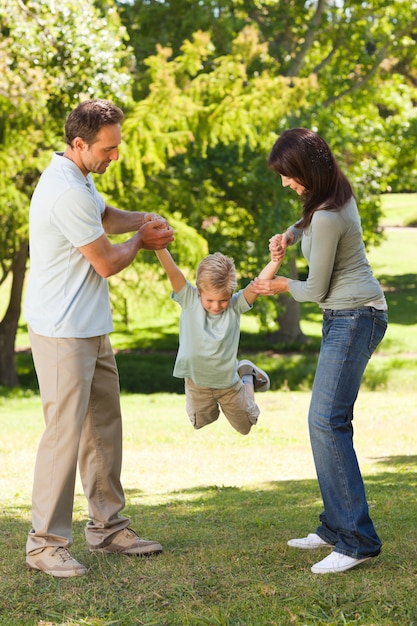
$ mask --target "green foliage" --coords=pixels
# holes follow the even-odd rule
[[[71,0],[63,0],[59,3],[41,2],[25,3],[14,0],[0,0],[0,18],[3,36],[0,41],[0,161],[2,172],[0,187],[0,211],[2,223],[0,245],[1,273],[0,282],[6,280],[15,251],[27,237],[28,208],[29,200],[40,173],[50,159],[50,150],[60,148],[64,118],[68,111],[84,97],[96,97],[110,94],[118,100],[126,102],[128,98],[132,57],[124,44],[125,31],[117,18],[115,7],[109,7],[105,19],[93,5]]]
[[[381,218],[380,193],[393,184],[399,174],[395,164],[408,158],[407,171],[412,171],[415,151],[408,151],[409,157],[400,157],[399,148],[415,115],[413,82],[403,68],[415,66],[410,3],[395,3],[399,21],[392,22],[392,12],[385,13],[385,4],[363,5],[354,1],[340,6],[299,2],[222,2],[220,7],[204,0],[190,7],[188,0],[161,3],[137,1],[121,5],[121,16],[128,30],[141,73],[134,93],[139,101],[127,122],[127,158],[119,164],[120,174],[113,173],[124,196],[139,194],[146,206],[151,198],[162,198],[168,217],[171,211],[206,238],[210,250],[220,249],[234,257],[243,282],[257,274],[268,258],[268,238],[296,220],[301,206],[280,189],[280,183],[266,170],[266,157],[276,136],[287,126],[310,126],[325,136],[353,183],[362,218],[366,246],[378,244],[381,238],[379,223]],[[277,313],[262,304],[264,322],[269,326]],[[407,42],[406,49],[399,51],[392,36],[399,31]],[[177,14],[185,16],[178,28]],[[290,263],[285,262],[282,271],[287,273]]]
[[[0,342],[4,351],[0,376],[1,381],[9,379],[8,371],[14,362],[12,352],[13,344],[9,339],[6,350],[3,334],[12,334],[19,320],[21,293],[24,281],[24,264],[16,261],[28,248],[28,208],[31,195],[41,172],[49,162],[52,150],[59,150],[62,146],[64,118],[70,110],[83,99],[91,97],[109,97],[127,105],[130,99],[130,84],[134,58],[125,43],[126,32],[120,21],[113,1],[107,0],[103,16],[94,4],[75,0],[24,2],[17,0],[0,0],[0,23],[1,27],[0,50],[0,166],[2,170],[0,186],[0,283],[10,283],[8,318],[0,321]]]
[[[13,220],[14,227],[27,225],[27,213],[19,209],[27,205],[40,172],[48,162],[51,149],[59,149],[62,141],[64,119],[69,110],[84,98],[110,96],[120,102],[128,102],[133,57],[124,44],[125,30],[118,19],[115,7],[109,7],[104,18],[92,4],[86,4],[78,0],[63,0],[59,3],[41,2],[25,3],[14,0],[0,0],[0,14],[3,36],[0,43],[0,159],[3,175],[2,181],[1,214]]]
[[[232,0],[191,2],[187,0],[115,2],[104,0],[86,4],[78,0],[27,2],[0,0],[2,35],[0,42],[0,163],[5,174],[0,189],[0,212],[5,228],[0,242],[1,280],[7,279],[14,248],[27,238],[27,204],[35,183],[52,150],[61,146],[63,120],[68,110],[85,97],[109,97],[126,108],[122,157],[97,184],[113,203],[128,209],[154,210],[183,223],[205,238],[209,250],[221,249],[235,258],[242,284],[257,273],[268,259],[268,238],[299,217],[299,203],[281,190],[279,182],[266,170],[266,157],[277,135],[288,126],[309,126],[319,131],[328,141],[353,183],[362,217],[366,245],[376,244],[381,238],[379,193],[388,189],[415,188],[417,173],[415,150],[417,45],[414,35],[416,20],[412,0],[396,0],[388,6],[385,0],[364,4],[356,0],[340,3],[264,0]],[[124,288],[119,281],[117,303],[121,317],[126,310]],[[278,312],[262,304],[264,324],[270,325]],[[191,272],[200,250],[198,243],[188,261]],[[140,268],[141,276],[154,276],[146,265]],[[281,271],[290,271],[287,261]]]
[[[10,99],[19,109],[24,103],[39,120],[45,121],[47,111],[50,116],[48,125],[61,129],[64,116],[82,98],[110,94],[118,101],[127,101],[133,58],[125,45],[126,32],[120,21],[114,4],[108,1],[105,16],[91,3],[85,3],[78,0],[62,0],[58,4],[46,1],[25,3],[14,0],[2,0],[0,5],[3,33],[8,33],[2,40],[0,48],[1,58],[7,59],[0,83],[9,88]]]
[[[282,200],[277,212],[277,181],[266,168],[266,147],[272,145],[271,125],[275,128],[288,109],[300,110],[307,92],[312,86],[311,80],[286,79],[278,75],[270,75],[265,69],[261,72],[250,72],[255,60],[267,57],[267,45],[260,43],[256,29],[247,27],[235,39],[228,54],[216,58],[214,48],[210,48],[207,34],[198,32],[182,46],[179,56],[171,59],[168,50],[159,48],[158,53],[147,60],[149,81],[148,94],[131,110],[124,127],[127,134],[126,157],[112,167],[111,178],[106,177],[104,190],[117,189],[119,200],[128,208],[139,202],[140,208],[148,210],[153,206],[166,216],[175,215],[205,237],[210,251],[221,250],[234,258],[242,281],[253,278],[268,259],[268,237],[292,221],[294,206],[291,201]],[[271,109],[271,99],[276,102]]]
[[[415,176],[415,150],[402,149],[414,137],[415,111],[416,42],[413,33],[415,19],[412,2],[395,1],[388,9],[384,1],[365,4],[354,1],[338,5],[323,3],[308,3],[298,0],[285,3],[267,0],[253,2],[225,0],[215,6],[208,0],[193,4],[186,0],[163,2],[136,0],[132,3],[121,5],[122,18],[129,32],[138,64],[149,64],[149,58],[160,45],[170,47],[164,54],[165,62],[175,64],[179,60],[190,76],[195,75],[191,85],[177,80],[176,84],[193,103],[199,100],[201,88],[206,95],[204,105],[212,104],[213,110],[208,127],[200,126],[200,136],[196,138],[197,145],[228,145],[229,137],[239,145],[248,145],[252,163],[259,148],[265,152],[271,147],[272,136],[287,126],[302,125],[316,127],[328,140],[352,177],[363,208],[365,236],[369,243],[376,240],[379,209],[372,197],[409,175]],[[274,81],[280,82],[288,80],[296,92],[301,78],[308,80],[308,89],[287,101],[286,91],[274,92]],[[146,97],[146,87],[163,92],[153,73],[144,78],[141,97]],[[243,102],[246,98],[251,114],[257,116],[256,137],[250,134],[251,116],[245,121]],[[257,97],[249,98],[252,84]],[[190,115],[190,107],[184,107],[185,114]],[[179,26],[177,17],[180,13],[183,17]],[[220,95],[222,106],[215,105]],[[223,127],[215,128],[219,120]],[[270,115],[265,111],[264,99]]]

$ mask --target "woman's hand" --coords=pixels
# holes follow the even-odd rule
[[[253,289],[255,290],[258,295],[262,295],[271,296],[290,291],[289,290],[288,285],[288,280],[286,277],[276,276],[272,279],[265,279],[255,278],[252,282]]]

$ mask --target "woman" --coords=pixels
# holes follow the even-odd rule
[[[378,555],[382,545],[370,517],[362,478],[353,444],[353,409],[365,369],[372,354],[384,336],[387,326],[387,304],[381,287],[374,277],[366,257],[359,214],[350,183],[341,170],[326,142],[317,133],[301,128],[286,130],[274,145],[268,160],[270,168],[281,176],[283,187],[289,186],[299,195],[303,205],[302,217],[283,234],[276,235],[269,241],[272,259],[283,249],[301,240],[302,251],[309,265],[308,280],[302,281],[276,276],[271,280],[255,280],[255,287],[260,295],[273,295],[288,292],[299,302],[316,302],[323,311],[322,342],[313,387],[308,419],[311,445],[324,507],[318,528],[303,538],[290,540],[287,544],[298,549],[334,548],[330,554],[311,568],[313,573],[342,572]]]

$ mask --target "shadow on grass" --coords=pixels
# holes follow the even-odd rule
[[[184,383],[182,379],[174,378],[172,374],[175,360],[175,352],[154,352],[130,350],[116,352],[116,357],[119,373],[121,391],[125,393],[141,393],[152,394],[158,392],[184,394]],[[271,376],[271,390],[282,388],[283,384],[290,389],[310,388],[312,383],[317,359],[316,355],[296,353],[286,354],[279,354],[271,350],[263,352],[255,352],[241,351],[238,358],[249,358],[253,360]],[[0,394],[4,396],[14,396],[29,391],[33,393],[38,393],[38,385],[30,352],[19,352],[16,357],[20,386],[20,390],[8,390],[4,388],[0,389]]]
[[[388,304],[389,312],[389,321],[396,324],[407,325],[415,324],[417,303],[417,274],[411,274],[395,275],[397,276],[384,275],[380,276],[379,279],[384,290]]]
[[[257,527],[267,525],[279,529],[282,521],[288,518],[282,530],[285,534],[305,528],[306,516],[311,515],[310,507],[321,511],[321,499],[316,478],[265,482],[252,486],[239,487],[216,485],[206,485],[168,492],[159,497],[167,502],[155,505],[131,504],[131,500],[139,500],[144,496],[150,497],[146,491],[134,488],[125,489],[127,505],[123,512],[133,518],[141,517],[140,525],[144,531],[154,533],[158,527],[165,537],[171,537],[167,542],[173,546],[171,525],[176,526],[180,517],[188,527],[191,522],[196,523],[194,538],[201,532],[210,536],[214,527],[226,525],[232,529],[234,523]],[[417,456],[400,455],[374,458],[375,467],[382,466],[390,470],[364,477],[369,499],[377,502],[386,503],[393,507],[391,523],[395,528],[396,522],[395,515],[402,519],[405,512],[417,518],[417,506],[408,507],[409,497],[415,504],[415,490],[417,482]],[[0,516],[0,534],[7,542],[7,537],[18,536],[22,530],[25,538],[30,526],[30,504],[3,506]],[[74,525],[76,535],[83,534],[84,522],[76,521]],[[401,501],[406,505],[395,510],[394,501]],[[241,534],[242,529],[235,528],[234,533]],[[202,515],[206,522],[200,527]],[[207,517],[212,510],[214,519]],[[9,547],[13,548],[17,543],[13,541]],[[79,503],[85,500],[81,493]],[[81,509],[79,505],[76,510],[78,516]],[[174,517],[170,519],[170,512],[175,512]],[[25,546],[19,541],[19,549]]]
[[[317,559],[317,552],[291,550],[286,543],[288,539],[314,530],[322,507],[316,480],[269,482],[250,488],[207,486],[165,493],[158,504],[147,505],[140,502],[145,493],[138,489],[128,489],[125,513],[131,517],[131,525],[145,537],[158,539],[164,545],[164,554],[155,559],[122,559],[116,555],[97,555],[89,553],[84,540],[84,523],[77,508],[72,555],[90,568],[89,577],[58,579],[24,568],[24,551],[30,516],[29,507],[4,506],[0,518],[1,581],[0,620],[2,626],[32,626],[44,620],[54,624],[82,624],[130,626],[134,624],[154,624],[160,626],[194,626],[198,624],[222,626],[279,624],[283,626],[362,624],[413,624],[416,549],[413,542],[417,517],[415,499],[417,476],[417,455],[380,458],[376,463],[384,468],[383,473],[364,477],[373,518],[384,542],[383,552],[377,561],[365,564],[346,575],[326,578],[310,576],[310,567]]]

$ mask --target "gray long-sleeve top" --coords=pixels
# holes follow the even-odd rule
[[[314,212],[310,225],[304,231],[297,229],[295,225],[290,228],[294,235],[294,244],[302,238],[301,247],[309,266],[307,281],[289,280],[288,284],[290,293],[299,302],[317,302],[322,309],[339,310],[371,305],[377,308],[387,308],[383,292],[379,283],[374,276],[366,256],[359,213],[353,196],[340,211],[318,210]]]

